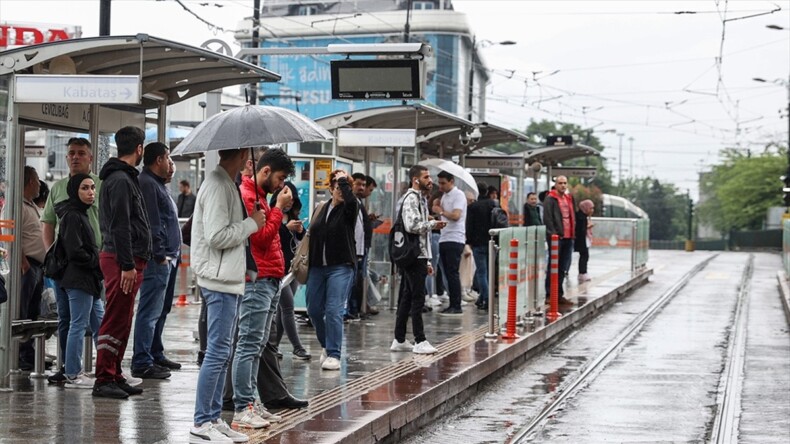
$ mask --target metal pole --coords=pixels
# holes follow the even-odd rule
[[[637,246],[637,219],[632,222],[632,230],[631,237],[632,235],[631,250],[631,272],[634,273],[636,269],[636,256]]]
[[[158,103],[157,114],[157,141],[166,144],[167,140],[167,129],[166,114],[167,106],[166,102],[163,101]]]
[[[369,250],[366,249],[364,259],[363,268],[365,272],[362,278],[362,303],[359,311],[364,314],[368,313],[367,307],[368,293],[368,286],[369,274],[367,273],[367,269],[369,262]],[[364,149],[364,171],[366,175],[370,175],[370,156],[369,149]],[[368,209],[368,202],[366,198],[365,205]]]
[[[496,286],[498,286],[498,282],[496,282],[496,261],[497,247],[494,239],[494,235],[491,235],[488,246],[488,277],[489,283],[488,306],[488,330],[484,337],[488,339],[494,339],[498,337],[497,332],[496,334],[497,328],[495,321],[495,313],[498,307],[496,307]]]
[[[476,36],[473,35],[471,44],[470,53],[470,65],[468,85],[468,107],[467,120],[472,121],[473,115],[473,95],[474,73],[474,63],[476,40]]]
[[[393,147],[393,179],[392,202],[392,209],[391,218],[393,225],[397,216],[397,212],[398,192],[400,184],[401,152],[400,147]],[[391,264],[390,292],[389,305],[389,309],[394,311],[399,290],[396,267],[394,264]]]
[[[622,146],[623,138],[624,134],[620,133],[618,134],[619,138],[619,142],[618,161],[618,187],[621,187],[622,183]]]
[[[90,112],[89,127],[89,134],[93,155],[91,167],[91,171],[95,174],[99,173],[100,162],[102,156],[99,155],[100,147],[99,121],[100,107],[98,104],[91,104],[89,107]]]
[[[102,36],[110,36],[111,14],[111,0],[100,0],[99,35]]]
[[[7,290],[9,298],[7,303],[0,305],[1,314],[0,343],[0,390],[6,391],[10,390],[10,372],[12,359],[16,359],[17,355],[13,353],[11,330],[10,326],[18,311],[21,288],[21,241],[19,236],[21,225],[10,230],[6,233],[16,236],[9,246],[8,253],[9,273],[7,277]],[[15,102],[15,76],[11,75],[9,80],[7,122],[7,143],[6,147],[8,179],[7,218],[12,221],[21,221],[22,201],[22,189],[24,160],[19,144],[20,138],[18,120],[18,106]]]
[[[253,18],[252,40],[251,44],[252,48],[258,48],[259,44],[260,11],[260,0],[253,0],[254,7]],[[258,84],[259,83],[255,82],[249,84],[250,88],[249,97],[249,103],[253,105],[257,104]],[[258,55],[252,55],[250,59],[250,64],[258,66]]]
[[[629,178],[633,178],[634,177],[633,166],[633,146],[634,138],[629,136]]]

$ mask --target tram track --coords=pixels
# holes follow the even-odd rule
[[[559,411],[564,403],[598,375],[617,355],[622,348],[651,320],[698,274],[719,255],[713,255],[696,265],[683,276],[625,328],[611,343],[608,347],[603,350],[577,378],[557,394],[551,402],[547,405],[523,427],[513,434],[506,442],[513,444],[526,442],[534,438],[535,434],[546,422],[550,417]]]

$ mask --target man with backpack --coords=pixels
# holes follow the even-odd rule
[[[479,295],[475,305],[482,310],[488,310],[488,295],[489,291],[488,272],[488,250],[489,230],[493,228],[502,228],[507,227],[507,215],[490,196],[487,186],[481,182],[478,186],[479,193],[478,200],[472,203],[467,209],[466,228],[467,244],[471,245],[476,268],[475,277],[479,291]]]
[[[419,165],[410,167],[409,174],[411,186],[403,197],[399,216],[396,221],[399,229],[393,228],[390,250],[393,261],[398,265],[401,275],[401,282],[394,334],[395,338],[390,348],[392,352],[412,352],[418,354],[432,354],[438,352],[425,338],[422,317],[422,309],[425,303],[425,285],[426,275],[434,273],[430,261],[432,254],[429,236],[433,228],[443,229],[445,222],[428,219],[428,209],[420,194],[432,186],[432,180],[426,167]],[[409,253],[414,255],[406,258],[399,254],[398,249],[404,250],[407,243],[418,244],[417,250]],[[411,316],[415,345],[406,340],[406,329],[409,316]],[[418,238],[416,243],[414,237]]]

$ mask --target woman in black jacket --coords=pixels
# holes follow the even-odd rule
[[[87,211],[96,199],[96,187],[92,178],[85,174],[76,174],[70,178],[67,187],[68,199],[56,205],[55,209],[60,221],[58,236],[68,262],[63,277],[59,283],[68,296],[70,315],[70,324],[68,338],[66,342],[65,371],[67,388],[92,388],[94,381],[93,377],[86,376],[81,366],[83,350],[83,338],[88,327],[92,309],[101,321],[104,310],[100,297],[102,276],[99,265],[99,257],[94,234],[88,218]]]
[[[578,279],[580,284],[591,280],[588,272],[589,250],[592,243],[592,230],[593,224],[591,218],[594,212],[594,204],[591,200],[587,199],[579,203],[579,209],[576,213],[576,218],[574,246],[575,251],[579,252],[580,256],[578,266]]]
[[[358,213],[358,202],[352,192],[347,173],[341,169],[330,173],[330,189],[333,198],[322,205],[310,228],[309,239],[309,264],[306,294],[309,315],[319,341],[323,349],[320,362],[323,370],[339,370],[343,332],[343,308],[354,283],[355,267],[357,260],[354,234]]]
[[[294,295],[298,287],[298,282],[294,279],[290,284],[282,289],[278,304],[278,311],[276,315],[276,333],[273,341],[278,348],[284,332],[293,346],[293,358],[304,360],[312,358],[310,354],[306,351],[299,338],[294,313]],[[305,232],[303,221],[298,218],[302,208],[302,203],[298,196],[298,191],[292,183],[286,181],[285,186],[290,188],[293,199],[291,208],[284,211],[284,217],[279,232],[285,263],[285,273],[287,274],[299,243],[303,239]],[[277,197],[282,189],[274,193],[271,199],[271,207],[275,206]]]

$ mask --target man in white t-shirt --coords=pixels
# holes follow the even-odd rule
[[[438,187],[444,194],[439,205],[435,205],[433,209],[447,225],[441,231],[439,243],[440,259],[447,283],[450,302],[449,307],[443,310],[438,314],[445,316],[459,316],[463,314],[461,307],[461,287],[459,271],[461,257],[466,240],[465,225],[467,206],[467,200],[465,194],[454,185],[454,176],[443,171],[438,174]]]

